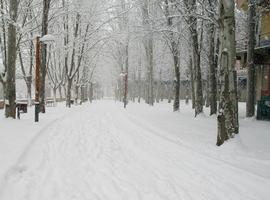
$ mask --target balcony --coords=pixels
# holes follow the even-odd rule
[[[270,44],[270,32],[265,33],[261,34],[260,34],[258,39],[256,47],[260,47],[269,46]]]
[[[268,49],[270,48],[270,32],[268,32],[266,33],[260,34],[257,38],[255,49],[255,52],[261,52],[263,48]],[[240,39],[236,41],[236,52],[238,53],[242,53],[247,52],[247,47],[248,41],[247,37]]]

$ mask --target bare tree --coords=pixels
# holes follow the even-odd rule
[[[219,7],[220,19],[220,75],[220,84],[221,86],[220,91],[220,95],[218,113],[217,119],[218,125],[217,146],[222,145],[225,141],[234,136],[234,134],[238,133],[238,111],[236,93],[236,84],[235,57],[236,53],[235,44],[235,21],[234,10],[235,6],[234,4],[234,0],[222,0]]]
[[[184,2],[187,10],[188,18],[188,24],[190,32],[192,43],[192,61],[194,69],[194,79],[195,85],[194,83],[195,89],[195,116],[203,112],[203,100],[202,83],[201,72],[200,59],[200,55],[198,39],[197,23],[197,19],[195,14],[197,9],[196,0],[185,0]]]
[[[248,40],[247,59],[247,68],[248,72],[247,87],[247,95],[246,112],[246,116],[249,117],[253,117],[255,114],[255,69],[254,58],[255,38],[255,28],[256,4],[256,0],[249,0],[248,13]]]
[[[154,105],[154,100],[153,83],[154,85],[153,76],[153,33],[151,29],[150,13],[150,9],[149,0],[143,0],[141,4],[142,14],[143,21],[143,25],[146,30],[146,36],[145,34],[144,44],[146,56],[147,64],[147,93],[146,102],[150,105]]]
[[[210,111],[210,115],[216,114],[217,110],[217,80],[216,75],[217,67],[215,63],[215,37],[216,29],[215,24],[214,22],[210,22],[208,26],[208,31],[209,51],[208,57],[209,63],[209,81],[208,79],[209,87],[209,95]],[[213,19],[214,19],[215,8],[217,5],[217,1],[215,0],[208,0],[209,8],[211,12],[209,12],[210,17]]]
[[[167,24],[169,28],[170,32],[169,33],[169,38],[170,48],[173,56],[174,70],[175,75],[174,84],[174,98],[173,111],[178,111],[180,106],[180,60],[179,56],[180,56],[178,40],[178,35],[175,35],[173,32],[173,14],[175,13],[176,7],[175,5],[176,1],[171,1],[165,0],[165,15],[167,20]],[[174,13],[173,11],[174,9]]]
[[[6,86],[5,91],[6,89],[5,96],[5,116],[7,117],[16,118],[16,101],[15,103],[16,97],[16,83],[15,79],[16,63],[16,54],[17,56],[16,47],[16,25],[18,9],[18,1],[16,0],[10,0],[9,3],[9,9],[10,19],[8,29],[8,45],[7,66],[7,75]]]
[[[3,17],[1,19],[1,27],[0,42],[2,58],[3,66],[4,68],[2,72],[0,72],[0,83],[2,84],[3,88],[3,93],[5,97],[6,76],[7,68],[7,47],[6,27],[6,23]],[[0,5],[1,11],[1,15],[4,15],[4,4],[3,0],[0,0],[1,6]]]

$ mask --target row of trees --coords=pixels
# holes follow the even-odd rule
[[[239,132],[238,115],[237,82],[237,77],[235,67],[236,57],[235,34],[235,2],[232,0],[226,1],[208,0],[184,0],[180,1],[174,0],[147,0],[127,1],[120,1],[121,7],[119,8],[123,13],[132,7],[132,13],[130,11],[121,18],[123,26],[118,27],[117,32],[126,36],[127,40],[119,46],[115,45],[119,50],[118,56],[115,51],[111,52],[117,61],[116,65],[119,69],[118,74],[122,71],[132,76],[128,79],[130,84],[129,91],[131,98],[134,99],[134,93],[137,93],[138,102],[142,96],[149,105],[153,105],[163,83],[168,82],[173,86],[173,93],[174,100],[173,107],[173,111],[178,111],[180,108],[180,85],[184,82],[180,79],[188,80],[186,96],[191,95],[192,103],[196,116],[202,113],[204,105],[210,106],[210,115],[217,114],[218,130],[217,145],[221,145],[226,140],[232,137]],[[125,84],[121,83],[121,76],[117,82],[116,92],[118,97],[122,97],[119,93],[124,95],[125,88]],[[168,72],[165,78],[160,78],[161,71],[165,72],[172,66],[172,77]],[[127,60],[132,57],[133,63]],[[135,46],[137,50],[132,51]],[[162,61],[166,60],[167,65]],[[116,29],[111,29],[115,33]],[[132,66],[127,66],[130,62]],[[160,52],[165,56],[161,56]],[[127,23],[129,26],[125,27]]]
[[[53,35],[55,42],[47,44],[41,41],[41,84],[40,91],[41,111],[45,113],[45,82],[47,77],[55,98],[58,90],[60,96],[65,96],[67,106],[71,107],[72,89],[76,100],[79,96],[80,90],[86,85],[91,86],[96,72],[102,63],[112,68],[115,96],[126,103],[128,93],[133,100],[137,97],[139,102],[143,97],[145,102],[151,105],[163,98],[165,92],[168,99],[173,98],[173,111],[178,111],[180,107],[180,89],[184,79],[186,89],[185,96],[192,99],[192,105],[196,116],[203,113],[204,105],[210,106],[210,115],[217,114],[218,130],[217,145],[220,145],[239,131],[237,90],[235,64],[236,58],[235,31],[242,32],[242,28],[235,27],[235,17],[242,16],[240,12],[235,13],[235,0],[98,0],[81,0],[77,1],[67,0],[20,0],[11,0],[7,1],[1,0],[1,25],[0,44],[4,69],[0,79],[5,89],[6,117],[15,117],[15,103],[16,95],[15,86],[16,74],[21,73],[27,86],[27,91],[30,104],[34,69],[35,65],[34,58],[37,53],[35,49],[35,39],[37,35],[43,36]],[[16,69],[16,63],[19,63],[20,69]],[[105,75],[101,73],[102,79],[106,79]],[[251,102],[251,106],[255,105]]]
[[[41,65],[40,77],[41,79],[40,89],[40,104],[41,112],[45,112],[45,87],[49,82],[56,100],[56,91],[58,90],[61,96],[65,95],[67,107],[71,106],[71,90],[75,87],[75,95],[77,100],[81,88],[87,86],[91,87],[96,64],[100,51],[108,39],[103,28],[106,23],[107,7],[100,1],[88,1],[86,7],[83,1],[59,0],[60,1],[40,0],[13,0],[7,1],[1,0],[1,27],[0,42],[3,68],[1,72],[0,80],[4,88],[5,103],[6,107],[5,112],[6,117],[10,117],[15,118],[16,82],[16,77],[23,77],[26,85],[29,104],[32,104],[32,86],[35,79],[35,69],[37,62]],[[36,48],[37,44],[35,39],[40,37],[40,48]],[[40,55],[40,61],[34,61],[38,52]],[[46,42],[49,38],[50,43]]]
[[[239,132],[238,112],[237,75],[235,66],[236,62],[236,40],[241,41],[248,42],[247,60],[248,77],[247,102],[246,117],[253,117],[255,114],[255,70],[254,59],[255,37],[255,25],[258,18],[255,11],[257,6],[263,2],[258,3],[254,0],[248,0],[248,15],[235,8],[236,2],[234,1],[181,0],[183,1],[171,0],[152,0],[130,1],[126,0],[125,5],[136,8],[133,13],[124,16],[129,23],[129,30],[128,34],[130,39],[129,48],[139,47],[137,52],[129,52],[128,57],[136,57],[135,67],[130,66],[131,76],[129,79],[129,92],[132,100],[137,95],[139,102],[141,95],[147,103],[153,106],[155,98],[157,103],[162,95],[167,92],[167,98],[171,99],[171,85],[174,99],[173,110],[176,111],[180,109],[179,101],[181,84],[187,88],[183,91],[186,97],[191,96],[192,100],[192,107],[194,108],[196,116],[203,112],[203,105],[210,106],[210,115],[217,114],[218,128],[218,132],[217,145],[221,145],[226,140],[232,137]],[[118,94],[125,90],[123,89],[124,85],[120,83]],[[132,21],[135,15],[137,20],[136,22]],[[168,68],[170,69],[168,73],[164,75]]]

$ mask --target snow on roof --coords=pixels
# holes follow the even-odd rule
[[[55,41],[55,37],[53,35],[49,34],[45,35],[44,36],[40,38],[40,41],[45,43],[54,42]]]

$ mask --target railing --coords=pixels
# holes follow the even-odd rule
[[[270,32],[266,32],[268,33],[265,33],[258,35],[255,48],[262,47],[270,45]],[[242,38],[236,41],[236,48],[237,52],[246,51],[247,49],[248,43],[248,39],[246,38]]]
[[[265,46],[270,45],[270,32],[265,32],[267,33],[260,34],[258,38],[257,45],[255,46],[260,47],[261,47]]]

